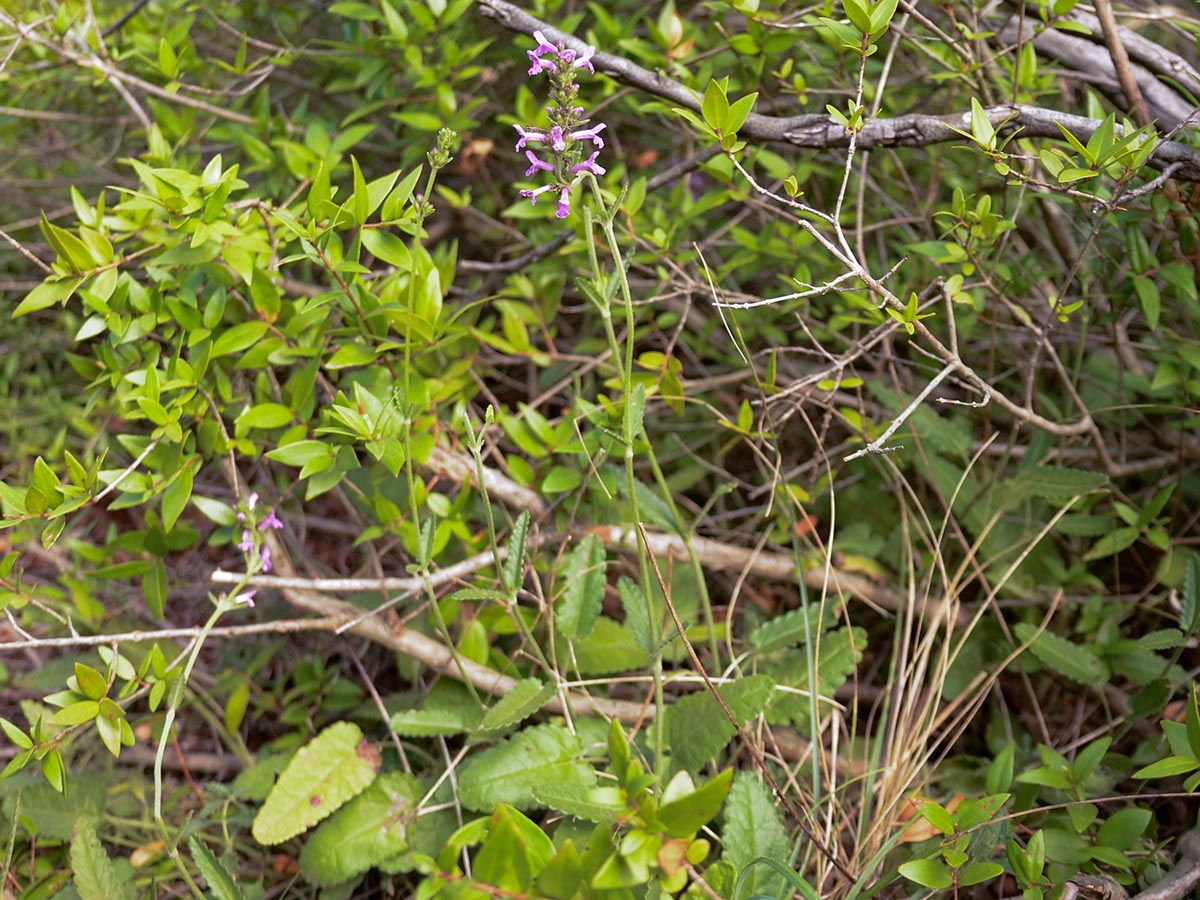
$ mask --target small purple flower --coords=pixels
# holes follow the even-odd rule
[[[241,542],[238,544],[238,548],[244,552],[247,553],[253,552],[255,548],[253,537],[251,531],[248,529],[244,529]]]
[[[532,150],[527,150],[525,154],[529,160],[531,165],[525,172],[526,177],[532,176],[537,171],[542,170],[554,172],[555,168],[552,164],[545,162],[538,158]]]
[[[604,140],[599,137],[599,132],[607,128],[606,123],[600,123],[590,128],[578,130],[570,133],[569,137],[573,140],[592,140],[598,149],[603,149],[604,145]]]
[[[262,568],[262,572],[268,573],[272,570],[271,555],[269,546],[264,544],[261,550],[261,554],[260,556]]]
[[[562,127],[556,125],[550,129],[549,135],[552,149],[556,152],[563,152],[566,148],[566,144],[564,139],[564,135]]]
[[[528,131],[520,125],[514,125],[520,136],[515,149],[519,152],[525,147],[526,142],[544,142],[548,139],[545,134],[534,131]]]
[[[586,160],[571,167],[569,171],[574,174],[584,171],[597,175],[601,175],[605,174],[607,170],[595,162],[599,152],[598,150],[592,153]]]
[[[252,492],[249,496],[247,502],[247,506],[250,511],[253,511],[255,508],[259,498],[259,494],[256,492]]]
[[[533,37],[538,41],[539,45],[534,51],[528,51],[532,54],[535,54],[539,56],[545,53],[553,53],[558,49],[555,45],[548,41],[543,32],[536,29],[533,33]]]
[[[235,603],[239,604],[243,604],[251,608],[255,607],[254,598],[257,589],[251,589],[251,590],[238,594],[233,598]]]
[[[556,213],[556,217],[561,218],[565,218],[569,215],[570,191],[570,186],[562,186]]]
[[[533,189],[524,189],[519,192],[520,196],[531,199],[531,205],[536,204],[536,199],[542,194],[553,190],[558,186],[555,184],[549,184]]]
[[[553,61],[545,59],[535,54],[535,51],[527,51],[532,63],[527,75],[535,76],[545,71],[553,73],[557,71],[556,67]]]
[[[271,508],[264,519],[259,525],[260,530],[272,529],[275,530],[281,530],[285,528],[284,524],[275,514],[274,508]]]
[[[584,68],[591,74],[596,74],[591,60],[595,51],[595,46],[588,46],[584,53],[578,57],[572,56],[571,64],[575,69]]]

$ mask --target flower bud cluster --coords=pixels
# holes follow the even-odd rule
[[[268,508],[263,516],[258,505],[259,495],[255,492],[250,494],[244,507],[237,510],[236,520],[244,526],[238,547],[246,556],[248,566],[258,572],[269,573],[272,567],[269,545],[263,540],[263,532],[270,530],[282,530],[285,524],[276,516],[273,508]],[[253,605],[252,599],[247,599],[248,605]],[[253,598],[253,592],[249,592],[249,598]]]
[[[581,54],[560,44],[551,44],[541,31],[534,31],[539,47],[527,53],[532,63],[529,76],[547,73],[551,83],[551,104],[547,109],[550,129],[515,125],[519,138],[516,144],[517,153],[523,151],[530,165],[525,173],[528,178],[540,172],[550,172],[554,181],[537,188],[523,190],[519,193],[534,203],[541,194],[557,192],[558,196],[557,218],[565,218],[569,213],[571,188],[586,173],[602,176],[607,170],[595,161],[605,142],[600,134],[606,127],[605,122],[590,126],[582,106],[575,105],[579,87],[575,81],[577,72],[582,69],[595,74],[591,59],[596,49],[590,46]]]

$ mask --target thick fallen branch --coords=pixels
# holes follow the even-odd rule
[[[917,114],[867,120],[856,139],[856,147],[863,150],[881,147],[916,147],[965,140],[957,129],[970,129],[971,111],[940,116]],[[751,113],[738,135],[759,140],[787,142],[796,146],[818,149],[848,147],[851,137],[847,129],[829,115],[809,114],[790,117],[777,117]],[[989,122],[1004,135],[1018,132],[1023,136],[1063,140],[1060,124],[1085,144],[1102,121],[1045,108],[1016,104],[1002,104],[986,109]],[[700,111],[700,96],[690,88],[660,73],[652,72],[622,57],[597,50],[592,59],[595,69],[619,81],[694,111]],[[540,29],[549,39],[581,53],[588,45],[571,35],[559,30],[503,0],[479,0],[479,10],[510,30],[528,35]],[[1158,171],[1179,163],[1173,177],[1181,181],[1200,182],[1200,150],[1176,141],[1161,141],[1147,163]]]

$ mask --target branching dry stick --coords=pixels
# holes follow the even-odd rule
[[[971,111],[945,115],[914,114],[866,121],[854,140],[859,149],[902,146],[919,147],[962,140],[961,130],[971,130]],[[790,117],[777,117],[751,113],[738,133],[742,137],[790,143],[795,146],[819,149],[848,147],[852,141],[849,131],[829,115],[809,114]],[[1085,144],[1101,124],[1100,120],[1022,104],[1001,104],[984,110],[993,127],[1005,136],[1019,132],[1024,137],[1062,139],[1060,124]],[[597,50],[591,60],[598,72],[694,111],[700,111],[700,98],[694,91],[660,73],[650,71],[622,57]],[[532,16],[504,0],[479,0],[480,11],[510,30],[527,34],[539,29],[551,40],[583,53],[586,43]],[[1159,170],[1179,162],[1175,177],[1181,181],[1200,182],[1200,150],[1178,141],[1160,141],[1147,164]]]
[[[648,549],[657,557],[687,556],[689,546],[703,568],[711,571],[742,572],[779,581],[795,581],[797,576],[797,560],[788,554],[748,549],[701,537],[692,537],[689,542],[676,535],[647,532]],[[379,606],[339,625],[337,631],[349,630],[355,624],[425,590],[426,582],[418,576],[375,578],[308,578],[273,575],[255,575],[248,582],[252,587],[351,593],[384,591],[398,594]],[[881,609],[895,610],[899,601],[895,592],[862,576],[832,568],[828,569],[832,587]],[[636,549],[636,531],[620,526],[592,526],[567,535],[550,533],[531,538],[529,547],[537,547],[593,533],[609,548]],[[494,556],[490,550],[431,573],[428,583],[437,587],[465,577],[494,563]],[[804,569],[803,575],[806,586],[820,590],[825,584],[825,567]],[[243,574],[216,569],[211,575],[215,584],[234,584],[242,580]],[[507,549],[501,548],[502,559],[507,557]]]

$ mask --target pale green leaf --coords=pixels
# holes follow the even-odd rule
[[[555,685],[551,683],[544,684],[536,678],[527,678],[520,681],[487,711],[480,723],[479,728],[485,731],[502,729],[518,723],[539,710],[555,693]]]
[[[409,828],[415,820],[416,806],[423,793],[420,783],[412,775],[397,772],[384,775],[318,827],[308,840],[300,855],[300,863],[306,877],[318,886],[327,887],[349,880],[406,849]]]
[[[555,610],[555,624],[560,634],[569,640],[589,635],[598,616],[603,602],[606,579],[604,546],[595,533],[589,533],[566,557],[559,569],[559,578],[566,583],[566,588]]]
[[[201,875],[207,883],[209,891],[217,900],[244,900],[244,895],[229,871],[224,864],[196,835],[192,835],[187,842],[193,859]]]
[[[684,697],[666,711],[666,728],[669,745],[672,749],[674,762],[678,768],[689,771],[696,771],[723,748],[737,731],[716,697],[708,689]],[[764,675],[756,675],[740,679],[734,683],[719,686],[718,690],[725,705],[741,725],[760,713],[771,698],[774,686],[772,679]]]
[[[375,779],[381,762],[379,751],[364,739],[358,725],[343,721],[330,726],[297,752],[281,775],[254,821],[252,831],[254,838],[264,845],[279,844],[312,827],[362,791]]]
[[[1014,632],[1018,640],[1023,644],[1030,642],[1029,651],[1042,663],[1062,675],[1079,683],[1098,688],[1108,681],[1109,673],[1103,662],[1091,650],[1045,629],[1038,635],[1036,626],[1029,623],[1017,623],[1014,627]]]
[[[753,773],[743,771],[737,773],[725,804],[725,826],[722,833],[724,848],[722,857],[741,871],[760,856],[786,865],[790,854],[789,840],[783,818],[771,792]],[[746,876],[747,894],[777,896],[783,880],[768,867],[756,866]]]

